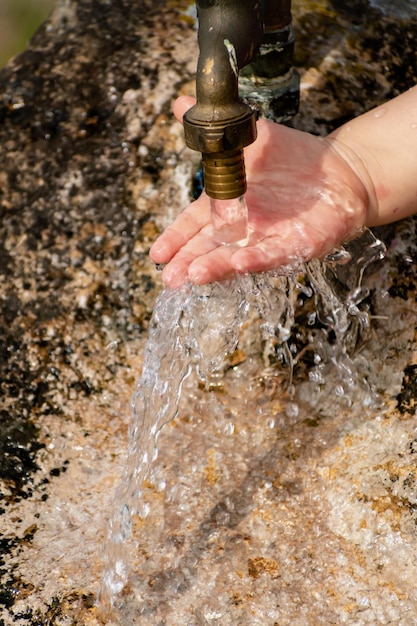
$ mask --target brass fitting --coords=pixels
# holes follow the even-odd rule
[[[194,117],[198,111],[198,104],[184,115],[184,129],[186,142],[189,147],[202,153],[203,174],[206,192],[211,198],[226,199],[238,198],[246,192],[246,179],[243,154],[243,147],[253,142],[256,137],[256,113],[246,105],[239,117],[232,119],[211,123]]]
[[[185,140],[189,147],[202,153],[203,161],[203,171],[206,191],[212,198],[227,199],[238,197],[246,191],[246,180],[243,156],[243,148],[253,142],[256,137],[256,113],[239,98],[238,81],[239,70],[250,61],[259,46],[262,36],[262,26],[261,3],[254,0],[196,0],[199,25],[198,38],[200,52],[198,62],[196,82],[197,104],[184,115]]]
[[[203,173],[206,193],[213,198],[226,200],[236,198],[243,196],[247,189],[244,161],[243,153],[242,149],[217,153],[202,153]]]

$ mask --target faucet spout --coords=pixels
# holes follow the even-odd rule
[[[246,180],[243,153],[243,148],[256,139],[256,116],[255,109],[265,116],[280,121],[287,121],[298,110],[298,76],[292,69],[293,46],[294,42],[291,26],[291,0],[196,0],[199,27],[198,38],[200,52],[197,69],[196,84],[197,103],[184,115],[184,130],[186,143],[189,147],[202,153],[204,183],[207,194],[213,199],[228,200],[242,196],[246,190]],[[239,95],[239,87],[245,96],[245,102]]]
[[[256,114],[252,108],[241,100],[239,96],[238,79],[241,68],[252,60],[261,42],[263,34],[262,4],[256,0],[196,0],[199,25],[198,39],[200,51],[196,81],[197,104],[184,115],[184,129],[186,142],[189,147],[202,153],[204,178],[206,191],[210,197],[221,199],[237,198],[246,192],[246,181],[243,156],[243,148],[253,142],[256,137]]]
[[[263,24],[262,15],[260,10],[261,4],[252,0],[197,0],[197,6],[199,25],[198,41],[200,52],[197,70],[197,80],[196,85],[199,108],[204,110],[203,115],[217,119],[222,119],[226,113],[233,117],[241,115],[245,107],[239,99],[238,86],[238,74],[241,68],[253,58],[261,42],[263,34]]]

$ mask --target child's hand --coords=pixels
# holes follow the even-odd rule
[[[352,122],[353,131],[348,124],[326,138],[318,137],[264,120],[258,121],[258,139],[244,151],[248,188],[246,195],[249,215],[248,223],[251,234],[247,244],[241,248],[236,244],[220,245],[214,235],[211,223],[210,200],[205,194],[187,207],[156,241],[150,250],[151,258],[157,263],[166,264],[162,274],[165,284],[174,287],[188,281],[201,284],[226,278],[237,272],[260,272],[322,256],[339,244],[357,235],[363,227],[394,220],[392,202],[399,202],[395,196],[396,171],[393,167],[381,169],[381,159],[391,156],[382,140],[379,116],[371,112]],[[394,116],[406,99],[410,97],[415,111],[416,89],[388,104]],[[179,120],[195,100],[183,96],[174,105],[175,114]],[[368,128],[371,148],[358,140],[364,139]],[[410,160],[410,146],[398,157]],[[390,172],[393,178],[392,191],[387,195]],[[405,209],[408,215],[417,208],[410,203]],[[380,171],[389,172],[378,184]],[[417,147],[417,135],[411,146]]]

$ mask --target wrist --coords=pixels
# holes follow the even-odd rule
[[[365,149],[358,143],[344,141],[345,133],[349,131],[349,125],[346,132],[342,126],[342,128],[330,134],[326,139],[329,143],[332,149],[343,162],[346,169],[344,174],[346,183],[351,187],[353,192],[358,199],[359,203],[363,205],[363,212],[360,227],[377,225],[379,210],[377,195],[373,178],[370,172],[369,164],[370,154],[364,155]]]

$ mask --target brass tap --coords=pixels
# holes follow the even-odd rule
[[[282,32],[283,25],[287,26],[291,19],[290,0],[196,0],[199,27],[198,31],[199,55],[196,80],[197,103],[184,115],[184,130],[186,143],[189,147],[202,153],[203,173],[206,192],[211,198],[230,199],[242,196],[246,190],[246,179],[243,154],[243,148],[256,140],[256,111],[239,97],[239,71],[256,58],[256,54],[265,38],[271,38],[270,32]],[[270,56],[276,71],[276,54]],[[257,71],[256,66],[252,73]]]

